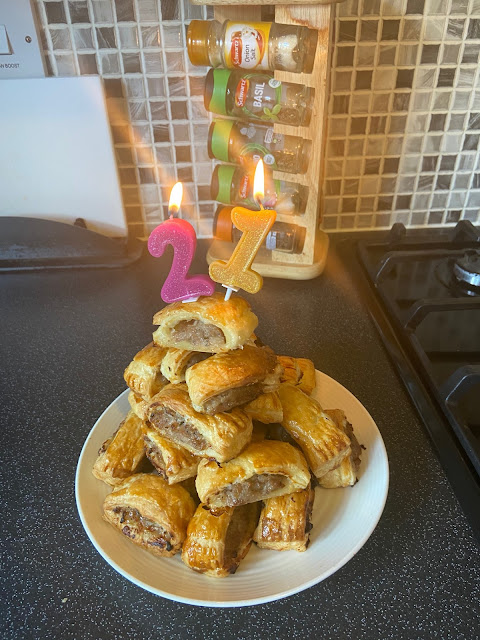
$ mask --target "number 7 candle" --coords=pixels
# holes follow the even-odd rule
[[[183,191],[182,182],[177,182],[172,189],[168,209],[169,219],[157,226],[149,236],[148,249],[151,255],[155,257],[161,257],[169,244],[173,247],[174,255],[170,271],[161,289],[161,296],[163,301],[169,303],[180,301],[187,302],[196,300],[200,296],[209,296],[213,294],[215,286],[211,279],[206,275],[187,276],[194,256],[196,247],[196,234],[194,228],[188,221],[173,217],[174,213],[178,213],[182,199]]]
[[[215,261],[210,265],[209,272],[212,279],[228,289],[224,298],[228,300],[232,292],[240,288],[250,293],[257,293],[263,285],[263,277],[251,268],[253,262],[258,251],[276,219],[276,212],[272,210],[264,210],[262,203],[264,195],[264,172],[263,163],[261,158],[256,165],[254,180],[254,197],[260,205],[261,211],[253,211],[240,207],[235,207],[231,213],[232,223],[243,233],[228,262],[220,260]]]

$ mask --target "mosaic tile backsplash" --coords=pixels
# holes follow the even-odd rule
[[[480,0],[348,0],[336,6],[328,120],[322,227],[329,231],[390,227],[396,221],[409,226],[452,225],[462,218],[480,223],[480,164],[477,150],[480,136]],[[210,118],[203,106],[203,80],[207,69],[190,65],[185,46],[185,28],[191,19],[213,17],[211,8],[191,5],[189,0],[35,0],[49,75],[100,74],[104,79],[108,107],[128,223],[133,233],[141,237],[165,218],[170,184],[179,179],[185,183],[184,214],[196,227],[200,237],[210,237],[215,204],[210,199],[210,181],[213,164],[208,157],[206,142]]]

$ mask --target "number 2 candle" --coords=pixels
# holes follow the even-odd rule
[[[228,262],[217,260],[210,265],[209,272],[212,279],[227,288],[225,299],[229,298],[232,291],[236,291],[240,288],[250,293],[257,293],[263,285],[263,277],[251,268],[252,264],[259,249],[276,219],[276,212],[271,210],[265,210],[262,205],[262,199],[264,195],[264,174],[263,163],[260,159],[256,167],[254,181],[254,196],[261,206],[261,211],[253,211],[240,207],[235,207],[231,212],[232,221],[236,228],[244,232]]]
[[[188,221],[173,217],[174,213],[178,213],[183,193],[182,183],[178,182],[174,186],[171,193],[168,210],[170,218],[155,228],[149,236],[148,249],[152,256],[159,257],[163,255],[168,244],[172,246],[174,254],[170,271],[161,289],[161,297],[164,302],[169,303],[180,301],[186,302],[195,300],[200,296],[209,296],[213,294],[215,286],[211,279],[206,275],[187,276],[194,256],[196,247],[196,234],[194,228]]]

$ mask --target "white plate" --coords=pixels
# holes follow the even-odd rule
[[[82,523],[94,546],[111,566],[130,581],[151,592],[174,601],[203,606],[242,606],[260,604],[288,596],[310,587],[325,579],[347,563],[362,547],[373,531],[382,513],[387,496],[389,475],[387,455],[382,438],[372,418],[360,402],[340,384],[326,375],[317,371],[317,388],[314,395],[326,409],[342,408],[353,425],[358,439],[367,449],[363,452],[358,482],[354,487],[341,489],[316,489],[310,546],[305,553],[260,550],[254,544],[235,575],[222,579],[210,578],[192,571],[181,562],[180,555],[168,559],[157,558],[133,544],[102,519],[102,503],[110,488],[94,477],[91,470],[102,443],[114,432],[129,409],[126,390],[101,415],[88,436],[79,458],[76,475],[76,501]]]

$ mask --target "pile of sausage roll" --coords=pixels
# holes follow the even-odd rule
[[[153,341],[138,353],[125,371],[131,409],[113,436],[102,445],[93,469],[94,476],[114,487],[104,501],[104,518],[133,542],[156,556],[165,557],[179,553],[186,566],[210,576],[223,577],[235,572],[254,540],[261,549],[305,551],[308,545],[316,483],[325,488],[347,487],[356,483],[361,449],[342,410],[325,410],[310,396],[315,386],[315,368],[310,360],[277,355],[254,336],[258,320],[245,300],[235,295],[226,302],[220,293],[191,302],[170,304],[155,315]]]

